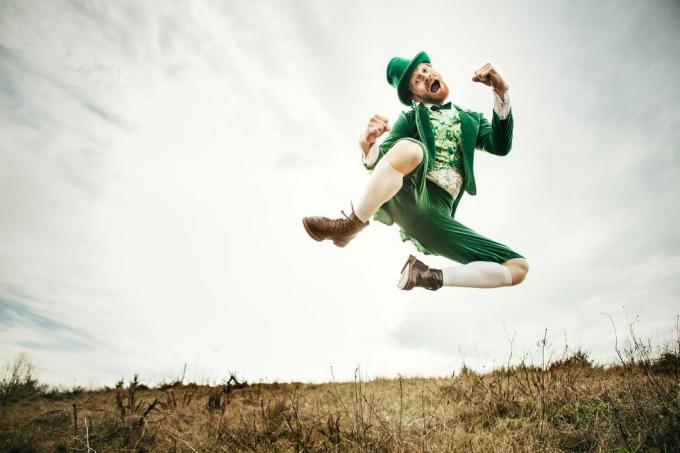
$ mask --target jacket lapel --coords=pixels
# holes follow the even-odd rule
[[[458,112],[461,124],[461,134],[463,159],[463,163],[465,174],[465,191],[472,195],[476,195],[476,184],[473,171],[474,165],[474,156],[479,128],[479,120],[476,116],[466,112],[457,105],[453,104]],[[430,170],[435,158],[435,149],[434,136],[427,108],[421,104],[416,104],[414,110],[416,127],[420,140],[424,142],[428,151],[428,155],[426,172]]]
[[[428,108],[421,104],[417,104],[415,113],[417,129],[421,139],[425,144],[428,150],[427,166],[426,171],[430,170],[434,162],[435,156],[435,146],[433,130],[429,117]]]
[[[479,127],[479,122],[477,118],[466,112],[456,105],[454,106],[458,111],[461,124],[461,136],[463,148],[463,162],[465,173],[465,190],[471,195],[476,195],[476,184],[473,171],[474,155]]]

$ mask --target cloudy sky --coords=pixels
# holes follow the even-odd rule
[[[672,337],[680,307],[680,174],[679,133],[680,5],[676,2],[430,2],[419,10],[414,2],[308,1],[52,1],[0,0],[0,361],[6,363],[23,350],[35,359],[41,380],[53,384],[106,385],[137,372],[148,383],[179,377],[186,362],[188,379],[215,382],[233,373],[252,381],[322,381],[351,378],[357,365],[365,376],[448,375],[464,363],[486,370],[507,360],[512,336],[515,357],[536,355],[536,343],[547,329],[548,348],[558,355],[566,345],[584,348],[602,362],[614,358],[614,335],[609,314],[622,335],[631,321],[640,335],[662,342]],[[491,89],[470,80],[474,70],[490,61],[509,83],[515,122],[513,150],[506,158],[479,152],[476,158],[477,196],[464,195],[456,217],[463,223],[527,256],[531,270],[524,284],[507,288],[400,292],[395,286],[403,262],[414,249],[399,240],[398,228],[375,223],[344,249],[310,240],[300,222],[305,215],[338,216],[360,193],[367,178],[356,142],[368,118],[376,112],[395,120],[401,108],[384,75],[386,63],[395,55],[410,57],[425,49],[451,88],[451,99],[460,106],[491,115]],[[437,257],[426,257],[429,265],[454,264]]]

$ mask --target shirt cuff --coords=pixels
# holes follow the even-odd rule
[[[500,97],[494,90],[494,110],[497,114],[501,120],[505,120],[509,116],[510,110],[510,101],[507,87],[502,101]]]
[[[362,155],[362,160],[365,165],[370,168],[374,166],[378,158],[379,154],[379,147],[376,141],[371,147],[366,155]]]

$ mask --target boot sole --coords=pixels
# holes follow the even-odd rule
[[[311,230],[307,223],[307,219],[303,218],[302,222],[305,229],[305,230],[311,238],[319,242],[325,239],[330,239],[332,238],[320,238],[315,235]],[[345,247],[348,243],[348,241],[344,241],[337,239],[332,239],[332,242],[337,246],[340,247]]]
[[[410,279],[411,270],[417,258],[411,254],[402,269],[400,278],[397,284],[397,287],[402,290],[411,290],[415,286],[415,282]]]

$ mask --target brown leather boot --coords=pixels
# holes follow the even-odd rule
[[[325,239],[331,239],[336,246],[343,247],[370,223],[368,221],[364,223],[357,217],[353,209],[350,216],[341,211],[345,218],[334,219],[330,219],[326,217],[304,217],[303,222],[304,228],[311,237],[317,241],[321,241]]]
[[[441,270],[437,269],[431,269],[411,254],[402,270],[400,279],[397,285],[401,290],[410,290],[416,287],[422,287],[433,291],[443,287],[443,274]]]

